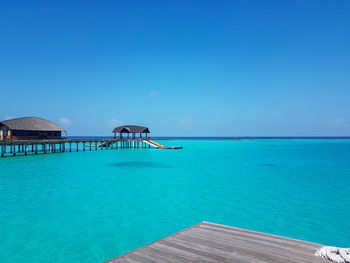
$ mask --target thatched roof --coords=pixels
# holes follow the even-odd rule
[[[132,125],[123,125],[125,126],[116,127],[113,131],[112,133],[150,133],[149,129],[147,127]]]
[[[9,129],[14,130],[18,130],[39,131],[64,131],[64,130],[61,126],[57,124],[41,118],[33,117],[25,117],[21,118],[18,118],[2,121],[1,120],[0,124],[7,126]]]

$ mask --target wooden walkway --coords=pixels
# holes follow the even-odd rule
[[[197,225],[130,252],[114,259],[107,261],[109,263],[124,263],[128,262],[139,263],[139,262],[148,263],[154,262],[161,263],[177,263],[181,262],[190,263],[194,262],[213,263],[225,262],[254,263],[276,262],[277,263],[326,263],[331,261],[314,256],[317,249],[323,245],[257,232],[207,222],[203,222]]]
[[[0,141],[0,157],[5,157],[44,153],[42,154],[51,153],[56,153],[70,151],[68,152],[77,151],[87,151],[108,149],[137,148],[149,148],[154,147],[158,149],[179,149],[183,147],[167,147],[149,139],[123,139],[119,138],[107,139],[90,139],[62,139],[40,140],[10,140]]]

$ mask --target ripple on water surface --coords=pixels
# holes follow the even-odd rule
[[[183,150],[124,149],[5,158],[0,158],[0,262],[102,262],[202,221],[209,221],[308,240],[329,245],[349,246],[350,226],[350,201],[348,187],[350,183],[350,140],[302,140],[196,141],[164,141],[165,144],[183,146]]]
[[[136,169],[141,168],[146,168],[144,169],[150,168],[148,169],[157,168],[170,168],[171,166],[160,162],[150,161],[125,161],[121,162],[117,162],[111,163],[108,165],[112,167],[123,168],[127,168],[125,169],[134,168]]]

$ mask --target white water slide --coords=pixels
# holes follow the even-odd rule
[[[164,148],[166,147],[152,140],[148,139],[147,140],[143,140],[143,142],[145,142],[147,144],[152,146],[156,148]]]
[[[152,140],[148,139],[147,140],[143,140],[144,143],[145,141],[145,143],[154,147],[158,149],[182,149],[182,147],[168,147],[161,144]]]

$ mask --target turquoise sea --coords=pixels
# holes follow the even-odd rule
[[[245,140],[239,141],[203,140],[175,140],[163,141],[165,145],[184,146],[182,150],[133,149],[105,150],[0,158],[0,263],[17,262],[102,262],[203,221],[208,221],[296,238],[330,245],[350,247],[350,140],[333,139],[329,140]]]

